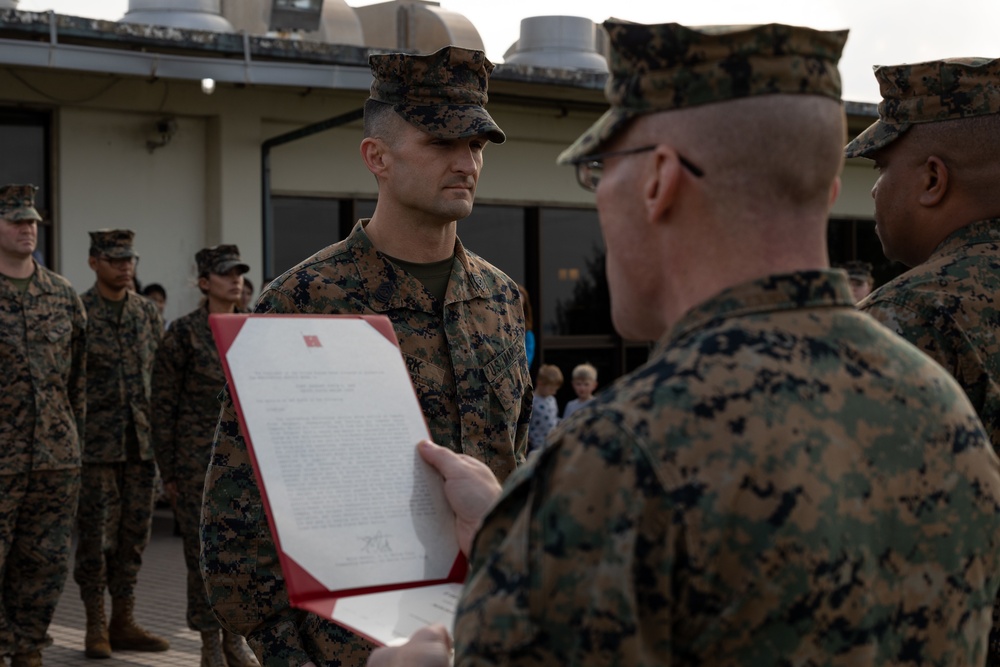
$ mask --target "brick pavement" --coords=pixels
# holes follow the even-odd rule
[[[85,628],[85,614],[78,588],[72,577],[72,570],[49,631],[55,644],[42,652],[45,667],[83,666],[94,667],[118,667],[128,665],[150,667],[197,667],[200,663],[200,636],[187,628],[185,619],[186,599],[186,575],[181,538],[173,535],[173,516],[169,510],[157,509],[154,515],[152,539],[145,552],[137,586],[135,617],[140,624],[157,634],[166,637],[171,643],[170,650],[160,653],[114,652],[110,660],[93,660],[85,658],[83,651]],[[110,597],[106,609],[110,614]]]

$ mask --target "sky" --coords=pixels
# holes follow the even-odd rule
[[[828,30],[849,28],[851,32],[840,64],[846,101],[876,102],[881,98],[872,71],[872,65],[889,65],[961,56],[1000,57],[1000,43],[996,38],[996,28],[1000,23],[1000,2],[989,0],[702,0],[679,2],[652,0],[505,0],[496,3],[484,0],[438,0],[441,8],[464,15],[480,32],[488,58],[497,63],[502,62],[504,52],[518,39],[521,18],[533,16],[584,16],[600,23],[610,16],[643,23],[679,22],[686,25],[723,24],[786,23]],[[17,8],[29,11],[53,10],[60,14],[117,20],[128,11],[128,0],[21,0]],[[384,0],[346,0],[349,6],[373,4]]]

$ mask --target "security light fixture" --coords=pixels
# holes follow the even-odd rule
[[[299,31],[312,32],[319,29],[323,4],[323,0],[271,0],[271,12],[269,22],[269,31]]]

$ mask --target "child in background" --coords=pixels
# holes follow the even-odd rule
[[[558,413],[558,406],[555,395],[563,383],[563,375],[557,366],[549,364],[543,364],[538,371],[534,389],[534,395],[532,412],[528,434],[528,452],[540,450],[544,447],[547,435],[555,427],[559,420]]]
[[[563,420],[588,403],[593,400],[593,394],[597,386],[597,371],[595,367],[588,363],[584,363],[576,366],[573,370],[571,377],[573,390],[576,394],[577,398],[572,400],[566,405],[563,415]]]

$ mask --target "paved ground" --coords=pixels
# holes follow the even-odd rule
[[[170,641],[171,649],[161,653],[115,652],[110,660],[91,660],[84,657],[83,650],[85,615],[78,588],[70,575],[50,629],[55,644],[43,652],[44,667],[76,666],[101,667],[119,667],[125,665],[156,667],[197,667],[200,663],[200,636],[186,627],[185,617],[186,599],[186,571],[184,563],[181,538],[173,535],[173,518],[170,510],[158,510],[154,517],[152,541],[145,551],[143,566],[139,577],[135,615],[140,624]],[[110,598],[105,609],[110,613]]]

